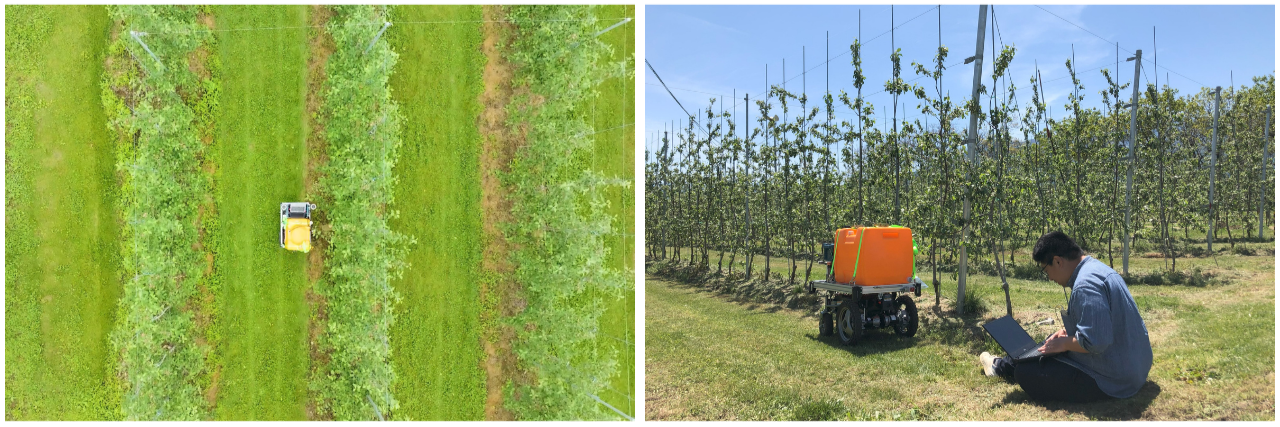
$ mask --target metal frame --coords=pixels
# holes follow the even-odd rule
[[[822,280],[810,281],[806,288],[808,292],[813,293],[820,289],[843,294],[853,294],[856,287],[859,294],[864,295],[891,293],[918,293],[929,287],[917,277],[913,277],[909,283],[901,284],[873,286],[863,286],[851,284],[844,284],[832,281]]]

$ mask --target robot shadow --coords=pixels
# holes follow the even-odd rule
[[[835,335],[829,336],[822,336],[816,333],[805,334],[809,339],[858,356],[893,352],[910,348],[916,345],[917,338],[900,336],[896,335],[891,328],[881,330],[870,330],[864,331],[862,336],[854,345],[843,345]]]

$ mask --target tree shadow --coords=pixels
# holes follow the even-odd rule
[[[776,313],[786,308],[775,304],[764,304],[753,302],[743,301],[735,299],[730,301],[744,304],[743,308],[753,313],[750,314],[769,314]]]
[[[748,281],[733,283],[739,287],[729,286],[723,282],[703,281],[699,282],[669,281],[672,287],[690,291],[696,294],[717,298],[737,305],[756,314],[767,313],[774,313],[784,310],[790,310],[807,311],[802,307],[802,301],[798,301],[794,304],[790,304],[786,301],[780,301],[776,299],[785,299],[785,294],[778,294],[778,289],[761,288],[768,293],[764,296],[755,292],[759,286],[771,286]],[[767,297],[772,296],[776,298]]]
[[[970,352],[975,354],[985,350],[989,350],[991,346],[988,342],[988,336],[981,326],[984,319],[983,313],[969,313],[961,317],[953,310],[945,310],[935,305],[931,309],[921,312],[921,322],[920,329],[921,337],[933,340],[943,345],[965,348]]]
[[[709,296],[718,296],[731,295],[730,293],[723,291],[725,290],[714,289],[699,283],[692,283],[680,281],[668,281],[667,283],[672,287],[691,291],[698,294],[703,294]]]
[[[710,291],[707,293],[717,295],[725,301],[734,304],[743,309],[749,312],[750,315],[767,314],[775,313],[787,309],[787,307],[771,302],[762,302],[755,300],[740,297],[728,292],[720,292]]]
[[[1135,395],[1125,399],[1111,399],[1097,402],[1083,403],[1059,402],[1043,402],[1034,400],[1024,391],[1019,388],[1007,394],[1001,402],[994,404],[992,408],[1015,403],[1026,403],[1042,407],[1050,411],[1063,411],[1081,414],[1092,420],[1130,420],[1141,419],[1153,400],[1159,396],[1162,390],[1158,384],[1149,379]]]

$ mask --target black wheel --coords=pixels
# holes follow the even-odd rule
[[[829,310],[824,309],[820,315],[819,324],[819,331],[821,336],[831,336],[834,332],[833,317]]]
[[[851,299],[845,299],[838,307],[836,311],[835,321],[836,331],[842,345],[851,345],[856,344],[861,337],[863,332],[864,322],[862,311],[857,302]]]
[[[895,303],[897,310],[898,321],[894,326],[895,331],[898,335],[910,337],[914,336],[918,329],[918,312],[915,303],[909,296],[903,295],[898,298]]]

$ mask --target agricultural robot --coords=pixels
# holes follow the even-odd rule
[[[311,247],[312,229],[311,213],[316,209],[316,205],[303,202],[288,202],[280,204],[280,246],[288,250],[308,253]]]
[[[827,279],[811,281],[805,287],[810,294],[824,289],[823,305],[819,313],[819,331],[822,336],[837,335],[843,345],[855,345],[867,329],[892,327],[899,336],[914,336],[918,328],[917,308],[909,293],[919,297],[926,286],[915,274],[914,267],[915,248],[910,228],[897,226],[876,226],[838,229],[833,243],[823,243],[823,264],[828,266]]]

